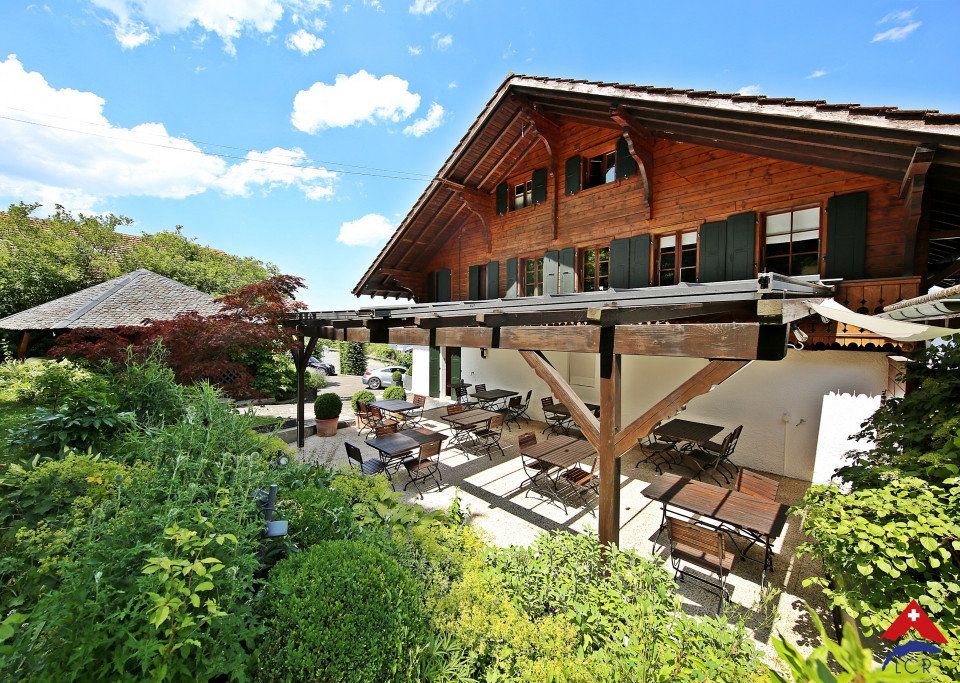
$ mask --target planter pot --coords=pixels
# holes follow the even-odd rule
[[[333,419],[315,419],[317,436],[336,436],[339,418],[335,418]]]

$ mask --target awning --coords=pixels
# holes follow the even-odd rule
[[[886,306],[879,317],[897,320],[922,320],[950,318],[960,316],[960,284],[946,289],[938,289],[927,294]]]
[[[959,330],[888,319],[875,316],[860,314],[852,311],[830,298],[821,303],[807,302],[807,305],[817,313],[825,318],[867,330],[892,340],[907,342],[928,341],[960,333]]]

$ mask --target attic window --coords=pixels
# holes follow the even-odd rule
[[[584,189],[601,185],[614,181],[616,178],[616,150],[611,151],[586,159],[586,164],[584,181],[583,185]]]

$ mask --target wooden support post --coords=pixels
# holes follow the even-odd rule
[[[25,360],[31,336],[29,331],[23,331],[21,336],[21,340],[19,346],[17,359],[21,361]]]
[[[618,545],[620,522],[620,454],[616,449],[616,436],[620,428],[621,408],[621,354],[615,354],[613,349],[614,327],[601,328],[600,373],[600,420],[598,456],[599,460],[599,497],[598,528],[599,540],[602,545],[611,544]]]
[[[297,438],[298,448],[304,448],[305,441],[305,374],[309,359],[312,355],[317,345],[318,337],[314,336],[305,344],[305,337],[300,335],[297,346],[292,350],[297,376]]]
[[[599,448],[599,435],[600,423],[592,412],[566,381],[539,351],[525,350],[519,350],[521,355],[535,372],[549,387],[563,405],[570,411],[571,417],[594,448]]]

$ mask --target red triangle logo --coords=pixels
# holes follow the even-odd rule
[[[885,632],[880,637],[884,639],[894,641],[898,640],[914,628],[922,638],[941,644],[947,643],[947,639],[926,614],[916,600],[912,600]]]

